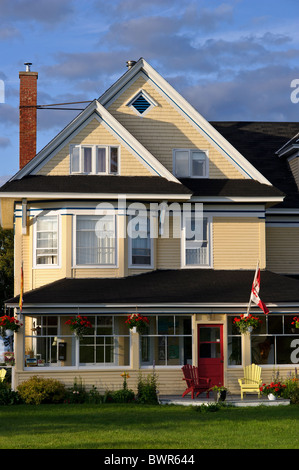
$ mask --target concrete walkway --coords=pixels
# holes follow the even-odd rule
[[[257,394],[247,394],[245,399],[241,400],[240,395],[233,395],[229,394],[226,399],[224,403],[233,406],[245,407],[250,406],[261,406],[259,405],[269,406],[289,405],[291,400],[279,398],[273,401],[264,396],[258,399]],[[161,404],[165,404],[172,405],[170,404],[189,406],[198,406],[204,404],[208,405],[216,402],[215,401],[212,393],[209,398],[206,397],[206,393],[192,399],[190,394],[182,398],[182,395],[175,395],[159,396],[159,400]]]

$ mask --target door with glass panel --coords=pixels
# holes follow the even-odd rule
[[[211,386],[216,385],[223,385],[223,325],[198,325],[198,358],[199,376],[207,377],[211,379]]]

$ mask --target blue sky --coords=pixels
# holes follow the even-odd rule
[[[74,101],[91,100],[98,97],[126,71],[126,61],[143,57],[165,78],[208,120],[249,121],[298,121],[299,104],[291,101],[291,81],[299,78],[299,4],[297,0],[236,0],[230,1],[204,0],[51,0],[0,0],[0,49],[1,53],[0,76],[5,88],[4,103],[0,103],[0,182],[18,171],[18,126],[19,70],[25,70],[24,62],[33,62],[32,70],[39,72],[38,87],[38,104],[48,104]],[[76,115],[73,111],[39,110],[37,148],[41,149]]]

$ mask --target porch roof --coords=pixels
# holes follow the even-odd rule
[[[167,304],[194,304],[214,306],[240,304],[247,305],[254,276],[254,270],[223,270],[201,269],[182,269],[180,270],[159,270],[123,278],[79,278],[75,279],[67,278],[62,279],[25,293],[23,298],[24,306],[29,305],[49,306],[54,305],[104,305]],[[295,306],[299,305],[299,279],[281,275],[268,271],[261,271],[261,288],[260,295],[262,300],[270,305],[285,304]],[[7,306],[18,307],[19,295],[5,302]]]

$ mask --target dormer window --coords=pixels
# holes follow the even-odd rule
[[[119,147],[115,146],[77,145],[73,145],[70,149],[70,174],[118,174],[119,170]]]
[[[130,108],[134,110],[135,113],[141,116],[143,116],[151,109],[155,106],[157,106],[157,105],[153,99],[143,90],[142,90],[136,94],[127,104]]]
[[[190,149],[174,149],[174,173],[176,177],[181,178],[208,178],[208,162],[207,151]]]

